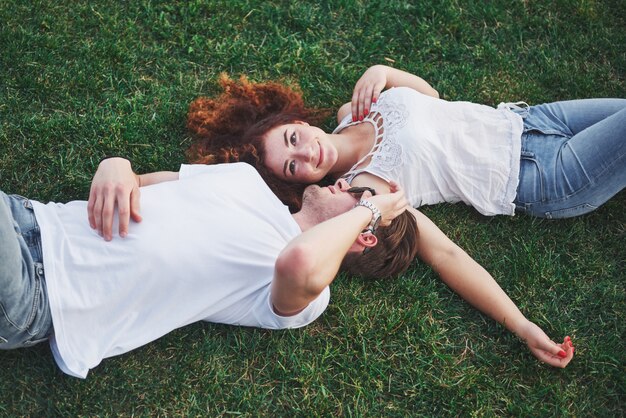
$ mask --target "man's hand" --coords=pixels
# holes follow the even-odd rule
[[[573,344],[569,336],[566,336],[561,344],[557,344],[549,338],[539,326],[529,321],[523,329],[518,335],[524,340],[534,356],[541,361],[552,366],[563,368],[567,366],[572,359],[575,351]]]
[[[112,240],[112,231],[116,207],[119,219],[119,237],[125,237],[128,232],[128,227],[130,219],[136,222],[141,222],[140,209],[140,203],[139,178],[132,170],[130,162],[125,159],[116,157],[102,160],[92,181],[88,203],[88,217],[90,226],[108,241]]]
[[[383,193],[372,196],[369,191],[365,191],[361,197],[361,198],[372,202],[379,210],[381,214],[380,226],[389,226],[391,221],[408,209],[409,203],[405,196],[403,189],[394,181],[389,181],[390,193]]]

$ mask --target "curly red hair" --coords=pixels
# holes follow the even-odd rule
[[[216,98],[199,97],[190,104],[187,119],[187,126],[193,141],[188,151],[188,157],[191,163],[209,164],[237,162],[245,162],[254,166],[274,193],[294,212],[300,209],[302,193],[306,185],[286,182],[271,173],[263,164],[265,151],[262,140],[268,131],[278,126],[299,121],[317,124],[323,119],[324,111],[308,108],[305,104],[300,90],[277,82],[254,83],[249,81],[245,76],[241,76],[238,82],[233,80],[227,74],[221,74],[219,81],[222,88],[221,94]]]

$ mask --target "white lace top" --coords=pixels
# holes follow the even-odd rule
[[[387,180],[395,180],[402,185],[411,204],[416,207],[444,202],[452,203],[462,201],[474,207],[483,215],[514,214],[514,202],[518,181],[522,130],[523,126],[521,117],[502,104],[496,109],[488,106],[466,102],[450,102],[425,95],[407,87],[398,87],[383,92],[363,122],[372,123],[376,132],[376,139],[370,152],[344,176],[350,183],[357,174],[367,172]],[[338,133],[347,127],[361,122],[352,122],[350,113],[332,133]],[[371,156],[369,164],[363,164]]]

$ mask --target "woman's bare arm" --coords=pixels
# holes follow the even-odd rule
[[[435,270],[443,282],[473,306],[500,323],[524,340],[531,351],[539,360],[556,367],[565,367],[572,359],[574,352],[573,344],[568,336],[559,344],[553,342],[540,327],[527,319],[490,274],[464,251],[454,243],[426,216],[413,208],[409,209],[416,219],[418,227],[419,257]],[[362,173],[355,177],[351,185],[373,187],[377,193],[389,193],[389,185],[385,180],[368,173]]]

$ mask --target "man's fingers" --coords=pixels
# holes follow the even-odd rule
[[[104,236],[105,240],[110,241],[112,238],[112,232],[114,216],[116,202],[114,196],[109,196],[104,199],[102,210],[102,235]]]
[[[140,188],[134,188],[131,194],[130,205],[130,214],[133,221],[137,222],[141,222],[142,218],[140,214]]]
[[[90,191],[87,208],[88,212],[88,218],[89,224],[92,229],[96,229],[97,227],[95,219],[94,210],[96,198],[96,192],[92,189],[91,188]]]
[[[119,230],[119,234],[122,238],[126,236],[128,232],[128,227],[130,219],[130,214],[131,212],[129,199],[125,199],[123,195],[117,194],[116,199],[118,210]]]
[[[93,208],[91,214],[93,218],[94,226],[99,235],[102,235],[102,200],[98,194],[94,198]]]

